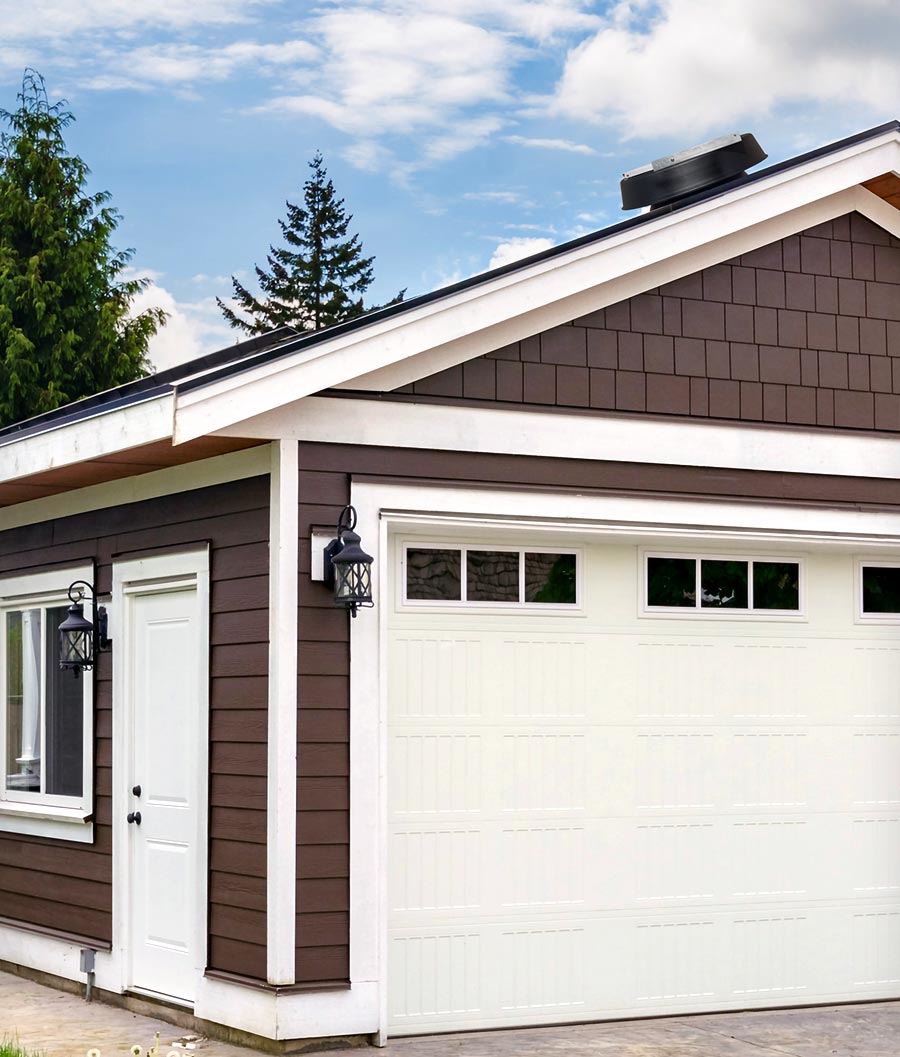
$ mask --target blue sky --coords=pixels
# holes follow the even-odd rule
[[[338,0],[309,3],[292,0],[0,0],[0,106],[11,109],[26,65],[42,72],[51,98],[66,97],[76,118],[67,142],[92,168],[94,189],[108,189],[123,218],[116,244],[135,247],[134,269],[154,280],[145,297],[170,311],[171,321],[150,352],[159,367],[234,341],[213,300],[230,293],[230,275],[248,276],[276,237],[285,199],[299,200],[309,158],[319,148],[377,270],[370,301],[386,300],[401,288],[420,293],[620,219],[618,181],[623,171],[679,148],[731,131],[753,131],[774,161],[900,115],[900,66],[895,57],[900,5],[887,0],[713,0]]]

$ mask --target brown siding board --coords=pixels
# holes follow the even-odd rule
[[[251,978],[265,980],[267,973],[265,946],[253,944],[243,940],[232,939],[211,935],[209,947],[210,951],[210,965],[222,971]]]
[[[266,907],[267,886],[264,878],[253,877],[212,871],[210,875],[210,900],[220,908],[235,907],[265,913]]]

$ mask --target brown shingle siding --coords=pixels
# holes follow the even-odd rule
[[[900,242],[855,213],[840,218],[581,317],[414,384],[413,393],[436,398],[645,413],[893,430],[893,401],[879,401],[877,414],[872,394],[900,394],[900,373],[895,377],[891,358],[900,358]]]

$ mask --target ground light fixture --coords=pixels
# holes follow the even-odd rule
[[[347,505],[341,512],[338,522],[336,536],[324,549],[325,582],[333,588],[335,605],[349,609],[352,617],[356,616],[357,609],[362,607],[369,608],[374,606],[372,594],[371,569],[373,558],[362,550],[360,536],[354,531],[357,521],[357,513],[353,505]]]
[[[85,581],[75,581],[69,586],[68,595],[71,603],[65,619],[59,626],[59,667],[64,670],[70,669],[77,678],[79,672],[91,670],[95,664],[97,654],[109,648],[107,611],[104,606],[98,606],[95,586]],[[91,594],[92,621],[84,617],[84,599],[87,592]]]

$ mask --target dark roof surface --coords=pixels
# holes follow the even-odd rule
[[[176,388],[188,391],[317,345],[338,335],[351,332],[515,272],[564,254],[576,248],[602,241],[618,233],[652,223],[659,217],[683,210],[702,201],[718,198],[741,186],[755,182],[892,131],[900,131],[900,121],[893,120],[872,128],[681,199],[671,205],[640,214],[503,266],[473,276],[448,286],[367,313],[359,317],[310,334],[303,334],[286,327],[273,331],[136,381],[84,399],[0,430],[0,444],[134,403],[160,396]]]

